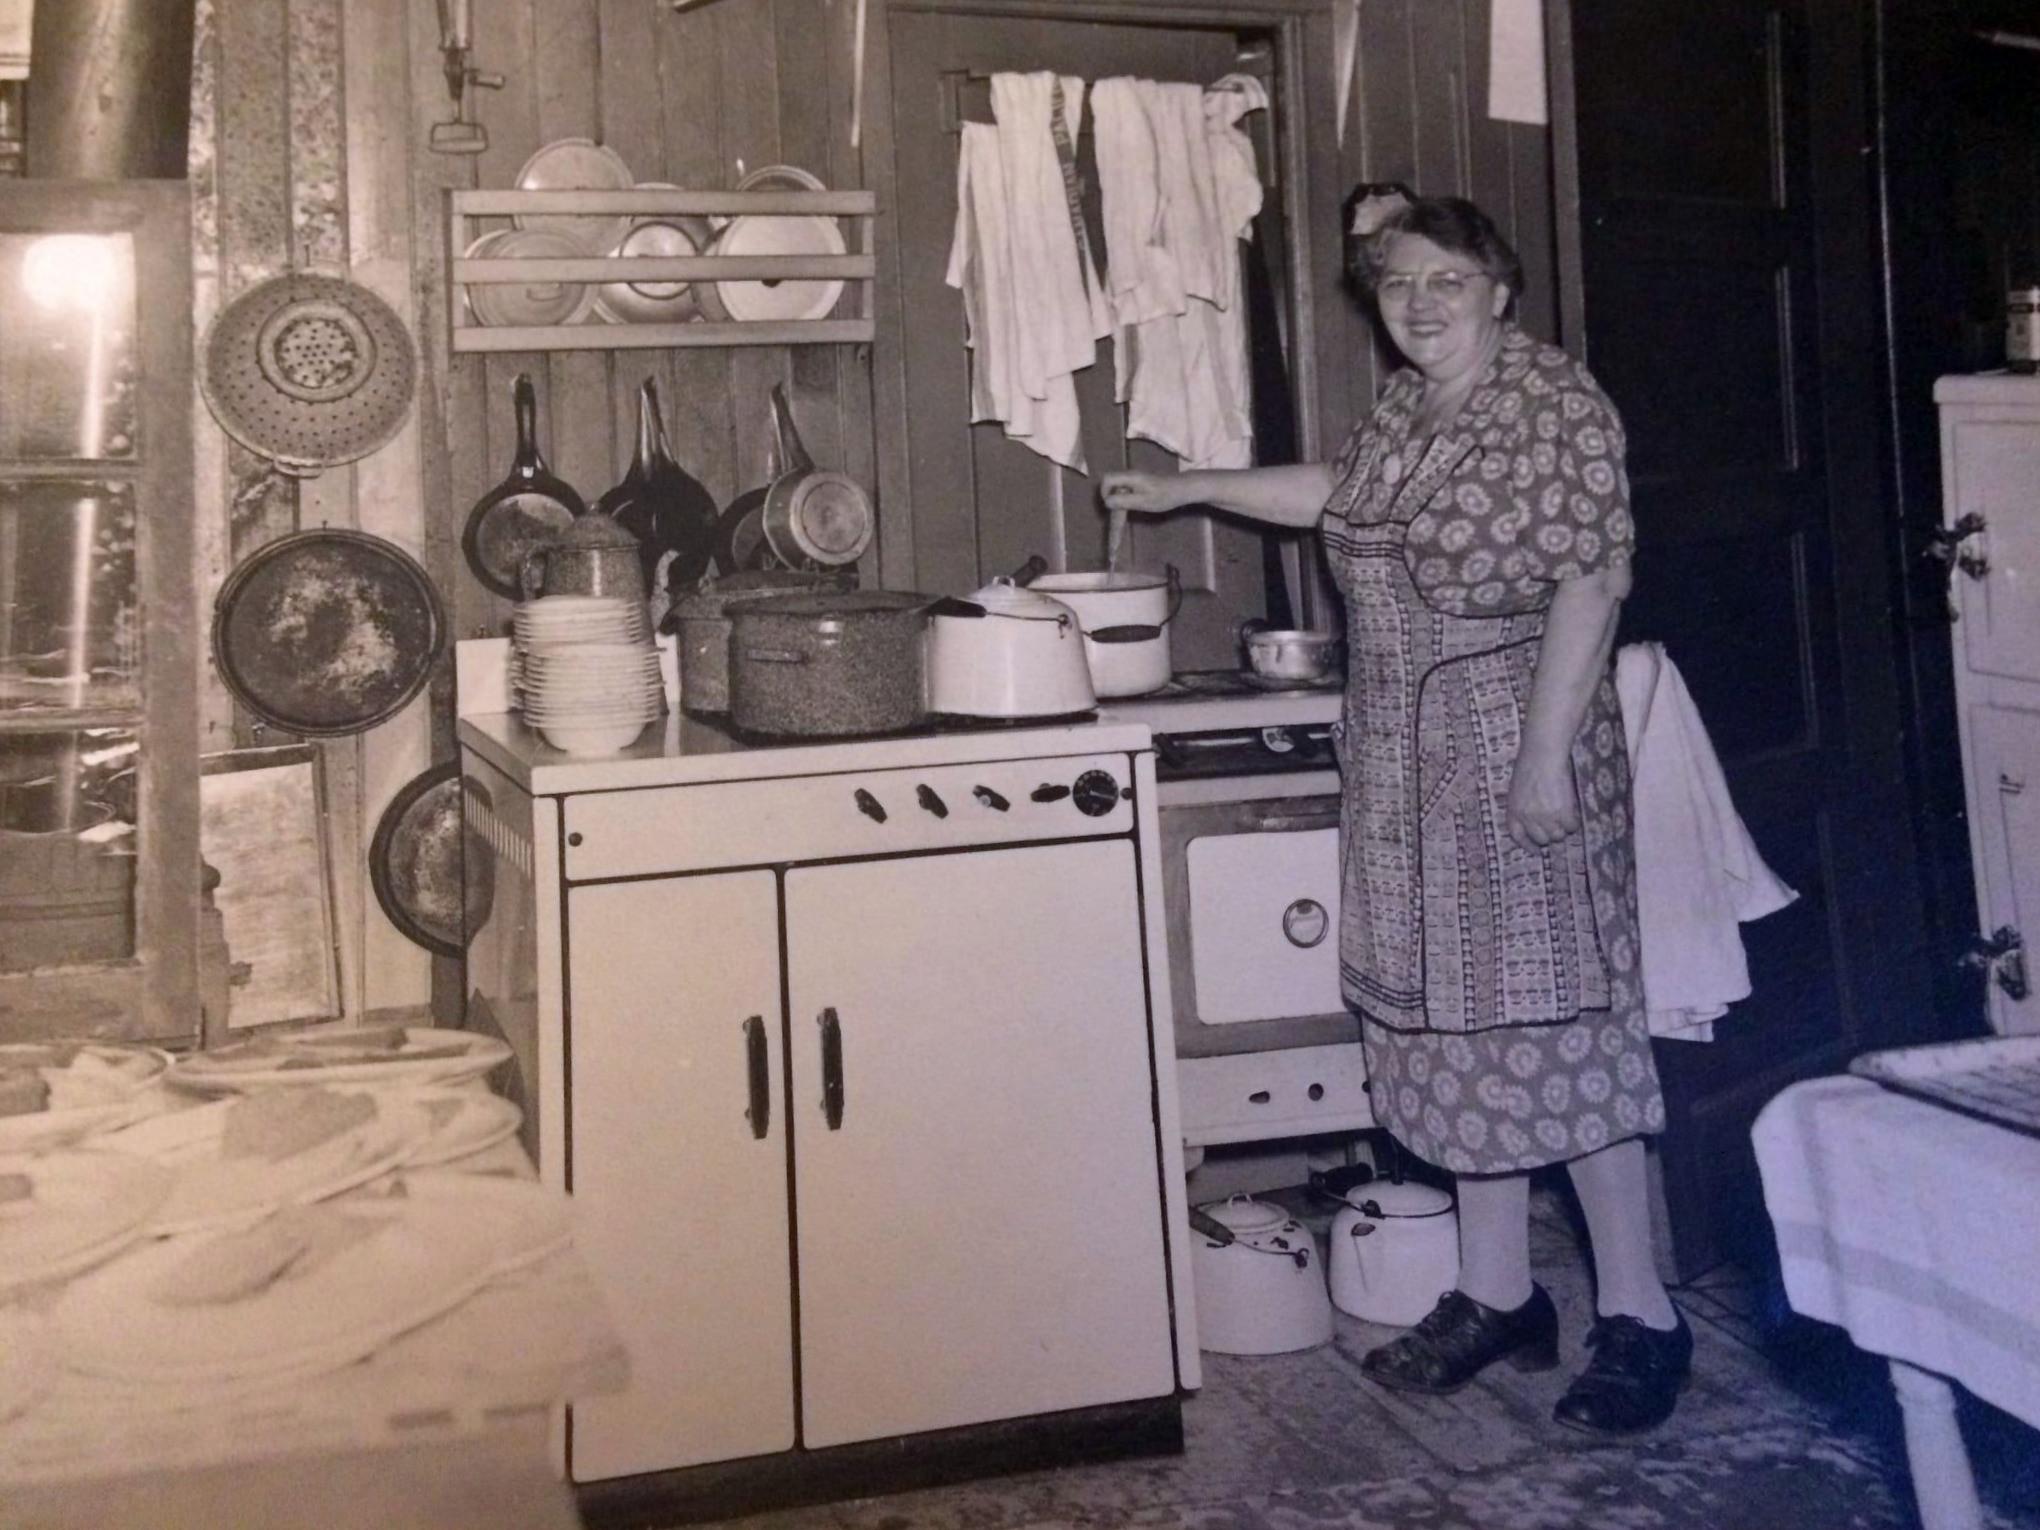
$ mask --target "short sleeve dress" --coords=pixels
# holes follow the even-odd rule
[[[1509,1173],[1563,1161],[1663,1126],[1663,1104],[1649,1043],[1640,979],[1628,770],[1613,675],[1603,675],[1570,752],[1584,830],[1543,849],[1522,849],[1505,833],[1505,805],[1547,612],[1558,583],[1629,560],[1633,540],[1619,416],[1588,373],[1564,353],[1509,325],[1498,354],[1450,427],[1423,441],[1411,437],[1422,377],[1399,372],[1337,455],[1321,535],[1347,614],[1348,674],[1337,747],[1342,775],[1341,985],[1361,1024],[1375,1117],[1418,1157],[1458,1173]]]

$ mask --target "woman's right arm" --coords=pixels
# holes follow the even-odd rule
[[[1309,528],[1317,523],[1335,484],[1327,464],[1297,464],[1233,470],[1191,470],[1169,475],[1120,470],[1104,475],[1099,492],[1107,509],[1146,513],[1162,513],[1194,504],[1205,504],[1272,525],[1290,528]]]

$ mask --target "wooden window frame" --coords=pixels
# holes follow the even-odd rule
[[[0,202],[0,234],[129,234],[135,256],[138,449],[135,460],[59,462],[0,458],[0,479],[98,477],[132,482],[136,497],[136,590],[143,616],[142,700],[132,720],[140,742],[134,954],[118,961],[0,975],[0,1039],[57,1034],[189,1044],[199,1033],[198,961],[201,885],[198,746],[199,678],[194,587],[192,395],[193,359],[189,192],[184,181],[72,182],[13,180]],[[79,725],[69,713],[0,714],[0,733],[63,732]],[[96,711],[87,726],[107,725]]]

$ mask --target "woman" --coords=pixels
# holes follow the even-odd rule
[[[1406,362],[1330,464],[1104,478],[1107,507],[1157,513],[1201,502],[1287,528],[1317,524],[1347,612],[1348,676],[1337,746],[1343,780],[1341,966],[1346,1001],[1359,1014],[1376,1117],[1407,1149],[1457,1175],[1463,1263],[1458,1284],[1413,1331],[1364,1357],[1364,1374],[1394,1389],[1452,1392],[1499,1358],[1527,1371],[1556,1366],[1557,1313],[1528,1266],[1528,1173],[1565,1162],[1584,1208],[1595,1260],[1598,1318],[1586,1340],[1593,1355],[1554,1409],[1559,1422],[1592,1431],[1635,1432],[1667,1419],[1690,1365],[1691,1335],[1657,1277],[1651,1247],[1643,1134],[1663,1129],[1663,1107],[1645,1025],[1638,961],[1626,755],[1609,658],[1632,547],[1620,419],[1584,369],[1511,323],[1522,264],[1488,218],[1469,201],[1397,197],[1356,208],[1360,282]]]

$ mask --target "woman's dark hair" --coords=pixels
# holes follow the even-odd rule
[[[1348,274],[1357,289],[1370,296],[1374,295],[1393,236],[1403,234],[1424,238],[1445,251],[1471,259],[1485,274],[1507,287],[1512,305],[1523,294],[1524,270],[1519,255],[1489,217],[1475,203],[1459,197],[1417,197],[1388,213],[1370,233],[1352,240],[1353,256]]]

